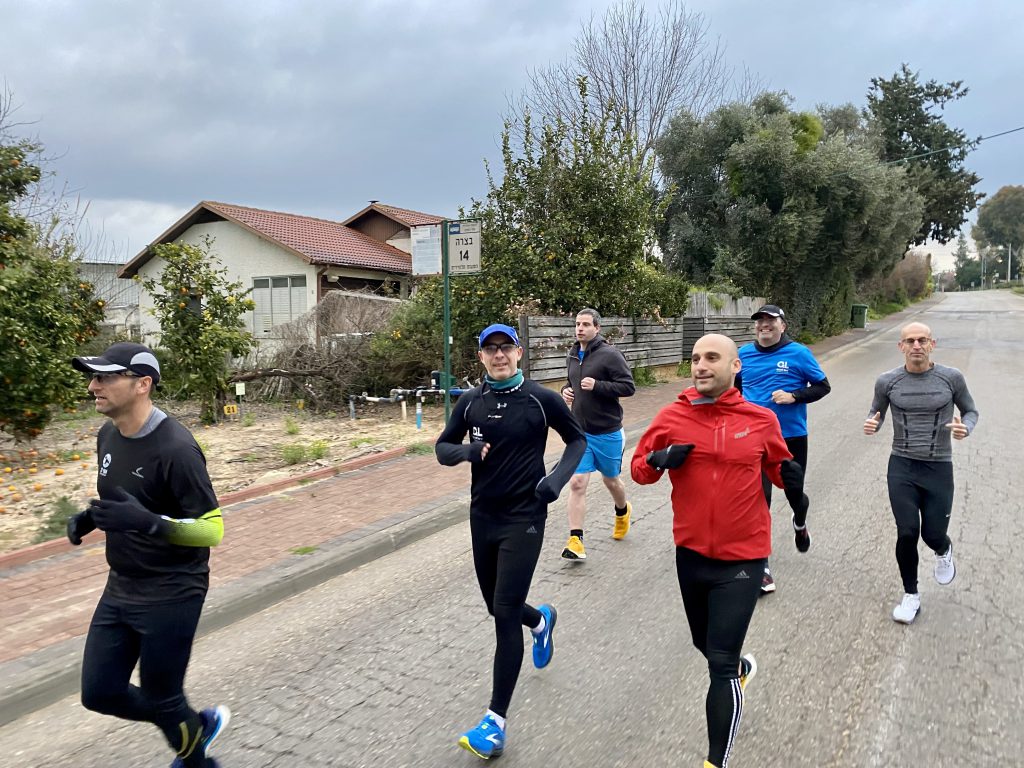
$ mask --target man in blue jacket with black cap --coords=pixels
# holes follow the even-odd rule
[[[830,392],[830,384],[810,350],[786,335],[787,324],[784,311],[778,306],[769,304],[761,307],[750,317],[754,321],[755,341],[738,349],[743,368],[736,378],[736,386],[748,401],[769,408],[778,417],[783,437],[794,459],[806,473],[808,450],[807,404],[821,399]],[[794,509],[792,521],[796,548],[801,553],[809,551],[811,540],[806,521],[807,508]],[[773,593],[777,587],[766,563],[762,584],[762,594]],[[766,501],[771,502],[771,483],[765,479],[763,485]]]

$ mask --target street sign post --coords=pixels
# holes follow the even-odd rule
[[[451,329],[450,278],[452,274],[460,275],[480,273],[481,269],[481,220],[467,220],[449,221],[445,220],[442,225],[441,238],[441,264],[443,279],[443,349],[444,380],[442,386],[444,390],[445,420],[449,420],[451,409],[450,387],[452,382],[450,349],[452,342]]]

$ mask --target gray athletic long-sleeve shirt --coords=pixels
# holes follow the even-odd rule
[[[970,435],[978,421],[979,415],[961,372],[955,368],[934,364],[929,370],[921,373],[914,373],[901,366],[880,375],[876,382],[869,418],[880,412],[882,421],[891,405],[893,417],[893,455],[923,461],[952,461],[951,432],[945,425],[951,423],[955,406]]]

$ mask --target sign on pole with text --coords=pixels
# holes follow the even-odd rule
[[[442,273],[441,231],[442,227],[438,224],[411,227],[412,271],[414,275],[438,275]]]
[[[449,271],[452,275],[480,273],[481,269],[481,222],[477,220],[451,221],[448,226],[448,239]]]

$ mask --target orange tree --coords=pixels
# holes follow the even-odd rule
[[[146,279],[141,282],[154,301],[153,313],[160,325],[160,347],[165,351],[166,387],[172,396],[185,398],[194,397],[200,401],[202,421],[209,424],[216,420],[218,400],[224,398],[231,359],[244,356],[255,347],[255,340],[245,328],[242,315],[256,306],[240,283],[228,281],[226,270],[211,253],[211,242],[207,240],[201,245],[178,243],[163,244],[153,247],[153,253],[164,265],[158,279]]]
[[[4,395],[0,400],[0,429],[20,440],[37,437],[51,419],[54,407],[72,407],[85,393],[82,377],[70,367],[70,359],[83,342],[95,335],[103,314],[103,303],[94,297],[91,284],[81,280],[73,257],[75,244],[68,238],[48,238],[38,225],[18,212],[17,204],[41,178],[41,170],[29,158],[37,156],[40,146],[27,142],[11,141],[0,134],[0,377]]]

